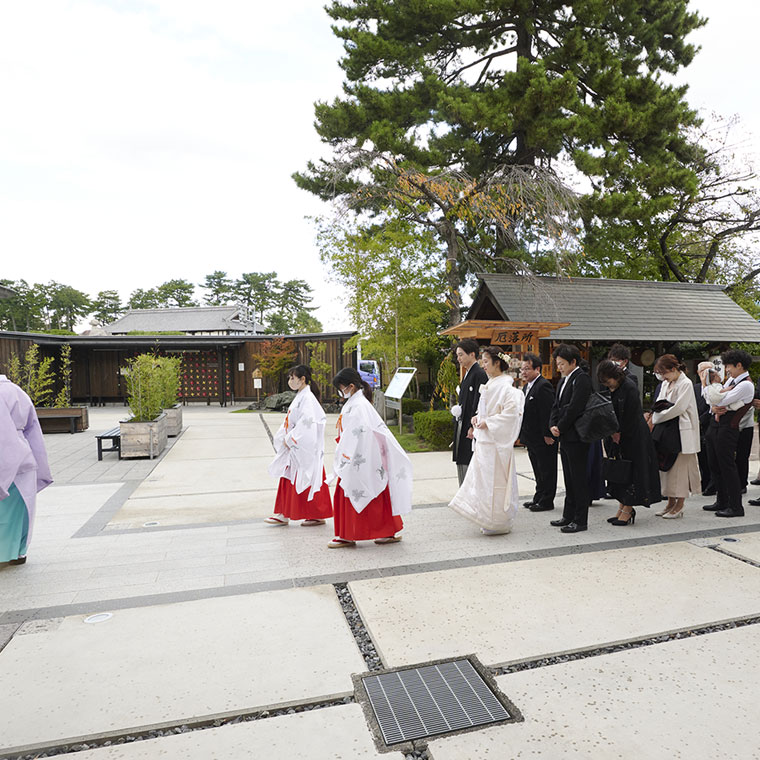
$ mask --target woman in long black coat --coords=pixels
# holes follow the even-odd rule
[[[609,360],[605,360],[597,367],[598,380],[610,390],[613,406],[618,419],[619,431],[606,441],[607,456],[631,462],[629,475],[624,482],[609,482],[609,491],[621,503],[616,517],[607,521],[617,526],[633,524],[636,516],[635,506],[649,506],[661,500],[658,460],[649,428],[644,418],[637,387],[624,373],[622,369]]]

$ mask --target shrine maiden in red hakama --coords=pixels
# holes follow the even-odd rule
[[[310,386],[311,374],[306,366],[298,366],[290,371],[289,384],[298,393],[289,408],[285,419],[273,439],[276,455],[268,470],[269,474],[280,480],[273,515],[266,521],[273,525],[287,525],[289,520],[304,520],[306,525],[322,524],[325,519],[332,516],[332,505],[329,489],[325,481],[324,458],[324,438],[326,419],[325,412]]]
[[[33,403],[27,394],[4,375],[0,375],[0,563],[7,562],[18,564],[25,562],[34,524],[37,493],[53,482],[49,467],[42,434]]]
[[[374,540],[378,543],[394,543],[401,539],[396,534],[403,529],[402,515],[411,511],[412,499],[412,468],[410,460],[364,394],[358,373],[354,370],[346,376],[348,383],[341,384],[341,390],[351,394],[345,403],[338,424],[338,440],[334,458],[334,478],[338,479],[334,500],[335,539],[328,545],[332,548],[352,545],[359,540]],[[342,370],[333,382],[339,381],[349,370]]]

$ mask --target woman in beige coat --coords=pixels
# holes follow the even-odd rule
[[[655,374],[660,376],[662,381],[656,401],[664,399],[669,401],[674,405],[663,411],[651,414],[651,424],[659,424],[678,417],[681,451],[671,469],[660,472],[662,495],[668,499],[665,509],[655,514],[670,519],[682,517],[685,498],[693,493],[702,491],[697,455],[700,450],[700,432],[695,393],[692,382],[685,374],[685,367],[673,354],[665,354],[658,359],[654,366]]]

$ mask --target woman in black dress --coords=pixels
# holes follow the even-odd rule
[[[661,500],[658,460],[649,429],[644,417],[637,387],[614,362],[607,360],[601,362],[597,370],[598,381],[610,390],[612,402],[619,423],[619,431],[605,442],[608,456],[630,462],[630,470],[624,482],[609,482],[609,491],[620,503],[617,515],[607,521],[617,526],[634,524],[636,514],[634,506],[649,506]]]

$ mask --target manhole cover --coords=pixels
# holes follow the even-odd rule
[[[503,702],[486,682],[469,659],[456,659],[413,668],[386,672],[381,674],[365,676],[361,679],[380,729],[385,744],[390,745],[514,719]]]
[[[738,542],[738,539],[735,538],[725,537],[722,540],[725,542]]]

